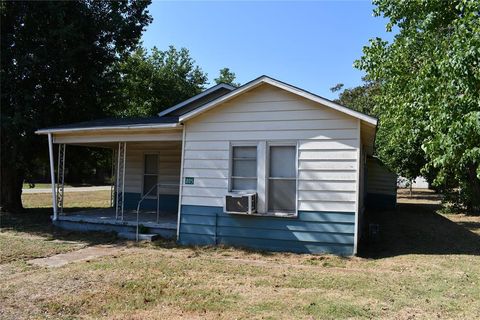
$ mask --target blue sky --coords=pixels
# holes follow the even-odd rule
[[[145,48],[157,47],[164,51],[169,45],[188,48],[192,56],[203,71],[207,72],[212,85],[221,68],[228,67],[237,74],[237,82],[244,83],[265,74],[328,98],[337,97],[329,89],[338,83],[344,83],[347,88],[360,84],[363,73],[353,68],[353,61],[361,56],[363,46],[368,44],[368,39],[379,36],[390,41],[392,34],[385,32],[386,19],[372,16],[373,5],[368,1],[351,1],[277,2],[270,1],[256,2],[198,2],[171,2],[155,1],[150,5],[149,10],[154,19],[142,38]]]

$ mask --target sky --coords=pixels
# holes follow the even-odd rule
[[[192,2],[174,1],[155,1],[148,7],[153,20],[142,37],[144,47],[149,49],[155,46],[163,51],[170,45],[188,48],[192,57],[208,76],[212,87],[221,68],[228,67],[237,75],[236,81],[242,84],[262,75],[267,75],[330,99],[334,98],[339,94],[330,92],[330,88],[339,83],[343,83],[347,89],[360,84],[363,73],[353,67],[353,62],[362,56],[362,47],[368,44],[368,40],[375,37],[391,40],[393,35],[385,31],[386,19],[373,16],[373,5],[368,1],[311,1],[307,2],[241,1],[237,2],[229,1]]]

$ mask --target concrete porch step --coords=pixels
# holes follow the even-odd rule
[[[138,236],[138,240],[141,241],[147,241],[149,242],[157,240],[160,236],[159,234],[150,234],[140,233]],[[134,232],[119,232],[117,235],[118,238],[130,240],[136,240],[136,233]]]

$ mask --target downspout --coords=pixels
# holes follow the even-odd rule
[[[215,227],[214,242],[215,246],[218,245],[218,213],[219,212],[215,211]]]
[[[177,243],[179,240],[180,232],[181,214],[182,202],[183,180],[184,163],[184,159],[185,151],[184,153],[185,145],[186,130],[186,126],[187,125],[183,124],[182,138],[181,161],[180,173],[179,194],[178,205],[177,224],[177,228],[176,233]]]
[[[355,213],[354,236],[354,240],[353,255],[357,255],[358,246],[359,228],[359,221],[360,207],[359,209],[360,201],[360,177],[361,155],[361,120],[358,120],[357,123],[358,127],[357,130],[358,136],[357,155],[357,159],[356,190],[356,206]]]
[[[52,197],[53,217],[53,221],[55,221],[58,219],[57,204],[56,200],[55,183],[54,161],[53,148],[53,140],[52,133],[49,132],[48,135],[49,156],[51,181]]]

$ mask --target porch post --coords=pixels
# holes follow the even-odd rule
[[[57,204],[57,209],[59,210],[59,214],[63,214],[64,194],[64,183],[65,163],[66,145],[64,144],[59,144],[58,157],[58,161],[57,166],[58,164],[57,175],[57,192],[56,196]]]
[[[123,155],[122,174],[122,183],[121,190],[122,194],[121,211],[122,221],[124,217],[124,191],[125,177],[125,173],[126,155],[126,142],[123,142]]]
[[[116,159],[116,149],[114,148],[112,148],[112,155],[111,178],[111,201],[110,206],[113,208],[115,206],[116,184]]]
[[[57,208],[56,196],[55,191],[55,178],[54,165],[53,144],[53,140],[52,133],[48,133],[49,156],[50,168],[51,185],[52,193],[52,197],[53,217],[53,221],[56,221],[58,217]]]
[[[124,209],[124,193],[125,173],[126,151],[126,142],[119,142],[117,154],[118,154],[117,160],[116,193],[116,218],[117,220],[120,214],[122,221],[124,216]]]
[[[116,193],[115,206],[116,219],[118,219],[118,211],[119,193],[119,176],[118,172],[120,165],[119,166],[120,160],[120,145],[121,143],[119,141],[116,154],[117,156],[117,157],[116,176],[115,174],[116,181],[115,185],[116,183],[115,189]]]

